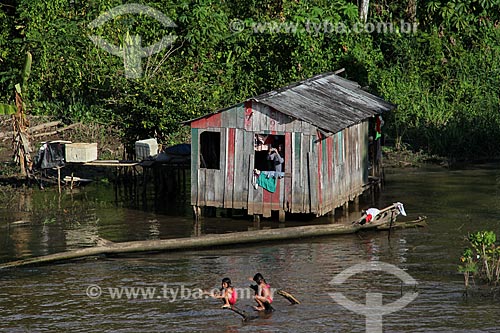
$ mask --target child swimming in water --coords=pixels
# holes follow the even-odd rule
[[[261,273],[256,273],[252,280],[257,283],[256,293],[254,298],[258,305],[253,308],[257,311],[261,311],[269,309],[271,304],[273,301],[270,286],[265,280]]]
[[[223,308],[231,308],[236,303],[237,299],[237,293],[235,288],[231,285],[231,279],[226,277],[222,279],[220,294],[212,294],[212,297],[219,299],[223,299],[224,303],[222,307]]]

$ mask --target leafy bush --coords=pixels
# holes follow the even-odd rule
[[[153,136],[164,142],[170,141],[181,128],[180,122],[232,105],[245,99],[316,74],[346,68],[346,76],[397,105],[397,109],[389,115],[385,131],[399,143],[404,141],[414,149],[455,159],[470,159],[500,155],[500,121],[499,103],[500,97],[500,8],[497,0],[471,1],[467,0],[429,1],[415,12],[407,2],[370,1],[370,18],[374,22],[391,22],[397,27],[402,19],[417,20],[420,24],[415,33],[365,33],[305,32],[305,24],[342,23],[348,26],[357,23],[357,9],[353,2],[344,0],[285,1],[178,1],[166,0],[138,1],[164,12],[178,27],[167,29],[147,15],[122,15],[97,28],[89,28],[89,23],[105,12],[124,3],[118,0],[83,1],[49,0],[20,0],[1,5],[0,18],[0,103],[13,102],[13,85],[18,82],[26,50],[33,54],[33,68],[25,98],[31,113],[52,115],[67,121],[92,121],[114,125],[119,128],[124,143]],[[143,77],[133,80],[124,78],[124,59],[105,52],[90,41],[89,34],[100,35],[113,45],[122,45],[127,35],[140,34],[144,46],[160,40],[167,31],[178,36],[172,47],[142,59]],[[254,30],[262,22],[276,27],[281,23],[296,24],[303,29],[292,30]],[[244,31],[231,31],[235,19],[244,24]]]
[[[496,244],[496,234],[491,231],[479,231],[468,235],[467,239],[471,247],[465,249],[460,259],[463,264],[458,266],[458,271],[464,274],[465,283],[466,289],[469,285],[469,281],[470,277],[476,278],[491,285],[497,285],[500,281],[500,248]]]

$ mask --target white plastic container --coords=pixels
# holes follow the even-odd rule
[[[155,138],[151,138],[151,139],[140,140],[135,142],[135,149],[136,159],[139,160],[143,160],[156,157],[158,153],[158,144]]]
[[[82,163],[89,162],[97,160],[97,143],[70,143],[65,145],[65,161],[68,163]]]

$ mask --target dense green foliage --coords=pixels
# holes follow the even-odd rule
[[[470,283],[469,284],[470,277],[476,278],[491,285],[497,285],[500,281],[500,248],[496,244],[496,234],[492,231],[479,231],[474,233],[469,234],[467,238],[470,247],[465,249],[460,259],[462,264],[458,266],[458,271],[464,274],[465,288],[469,287]]]
[[[385,130],[398,144],[405,143],[411,147],[454,158],[474,158],[499,155],[500,149],[500,89],[500,0],[408,1],[403,2],[371,1],[369,22],[391,22],[397,29],[388,33],[343,31],[338,29],[339,23],[349,28],[358,22],[357,1],[331,0],[234,1],[182,0],[135,1],[161,11],[177,25],[167,28],[148,15],[124,14],[111,19],[99,27],[92,28],[88,25],[103,13],[128,2],[117,0],[77,1],[57,0],[8,0],[0,3],[0,103],[12,103],[14,86],[19,80],[26,51],[33,53],[33,67],[26,99],[31,113],[53,115],[69,121],[84,120],[119,126],[125,142],[153,135],[167,143],[172,143],[181,122],[238,102],[252,96],[313,75],[346,67],[345,75],[397,105],[398,109],[389,115]],[[177,39],[170,47],[142,59],[143,76],[138,79],[130,79],[124,76],[124,60],[96,46],[88,37],[93,33],[120,47],[129,36],[141,35],[143,47],[157,42],[166,34],[176,35]],[[418,29],[409,34],[400,23],[414,19],[419,23]]]

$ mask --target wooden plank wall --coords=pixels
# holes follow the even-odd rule
[[[265,217],[271,216],[272,210],[282,210],[294,213],[311,213],[322,215],[338,207],[362,193],[362,186],[367,180],[367,139],[368,127],[367,122],[360,123],[334,135],[326,136],[318,132],[317,128],[305,122],[294,119],[257,102],[247,102],[224,111],[192,122],[192,139],[191,204],[201,206],[209,206],[240,209],[247,209],[249,214],[261,214]],[[254,148],[254,133],[285,135],[285,177],[278,180],[276,193],[271,193],[259,187],[255,190],[252,186],[252,174],[255,155]],[[221,166],[219,170],[199,169],[199,135],[206,130],[221,132]]]
[[[363,184],[365,184],[366,172],[366,146],[368,141],[367,136],[367,123],[363,122],[323,139],[316,144],[316,158],[318,166],[318,199],[319,207],[317,212],[312,211],[320,216],[327,213],[360,195],[363,190]],[[316,176],[310,173],[311,180]]]
[[[310,133],[315,133],[315,128],[307,123],[290,117],[259,103],[248,103],[245,107],[245,131],[253,136],[253,133],[285,135],[285,177],[277,181],[276,193],[271,193],[261,188],[254,189],[250,187],[248,203],[248,214],[261,214],[265,217],[271,216],[271,211],[281,210],[301,213],[310,211],[309,184],[307,173],[307,155],[302,155],[310,151],[312,145]],[[248,151],[249,161],[253,161],[255,157],[252,145]]]

